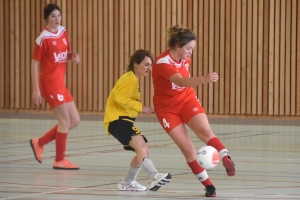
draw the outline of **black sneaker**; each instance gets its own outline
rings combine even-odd
[[[208,197],[215,197],[216,195],[216,188],[212,185],[207,185],[209,186],[205,186],[205,192],[206,190],[205,196]]]

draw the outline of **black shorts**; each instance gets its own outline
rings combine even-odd
[[[130,145],[130,144],[132,141],[132,136],[141,135],[144,139],[144,140],[147,144],[147,139],[144,137],[139,129],[133,125],[133,123],[135,120],[134,118],[124,117],[119,117],[119,120],[116,120],[109,123],[108,130],[112,136],[113,135],[121,144],[125,145],[122,147],[126,150],[135,151]]]

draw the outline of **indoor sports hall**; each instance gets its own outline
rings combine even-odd
[[[152,200],[201,199],[234,200],[245,199],[254,200],[273,200],[300,199],[300,6],[300,1],[294,0],[117,0],[0,0],[0,200],[14,199],[19,200]],[[131,54],[138,49],[148,49],[155,57],[167,49],[167,30],[177,24],[190,28],[197,36],[196,45],[191,56],[190,73],[192,77],[202,76],[212,72],[218,72],[219,78],[218,82],[194,86],[198,98],[206,112],[212,130],[227,148],[235,165],[236,174],[228,177],[221,161],[215,168],[206,170],[216,189],[216,197],[205,197],[205,188],[197,179],[189,167],[181,151],[160,125],[155,112],[150,114],[140,113],[134,124],[147,137],[151,160],[159,172],[172,174],[172,180],[157,191],[120,191],[117,186],[127,173],[130,161],[135,154],[124,150],[118,141],[112,136],[108,136],[103,124],[107,99],[115,83],[124,73]],[[61,24],[67,31],[71,50],[78,53],[80,60],[78,65],[68,61],[65,77],[65,84],[72,95],[80,116],[80,122],[77,127],[68,132],[65,158],[80,166],[80,170],[69,170],[53,169],[53,163],[56,157],[56,145],[55,140],[44,146],[43,162],[39,163],[35,157],[30,144],[31,139],[40,137],[59,122],[44,98],[38,106],[32,101],[34,88],[32,84],[32,60],[36,39],[48,22],[44,20],[44,7],[50,3],[56,3],[61,9]],[[153,106],[153,84],[150,72],[147,76],[139,78],[140,101],[144,105]],[[197,150],[207,144],[198,139],[192,130],[187,127],[188,133]],[[149,178],[141,171],[136,180],[148,188]]]
[[[29,138],[38,136],[45,126],[52,126],[56,120],[44,115],[8,114],[5,116],[1,115],[1,152],[0,169],[1,176],[0,199],[39,199],[48,200],[57,199],[66,200],[127,199],[204,199],[204,188],[193,175],[187,165],[180,151],[163,131],[154,117],[142,116],[136,121],[136,126],[143,128],[143,133],[148,137],[151,154],[151,158],[160,171],[172,173],[172,181],[156,192],[149,191],[141,192],[119,191],[117,186],[128,167],[128,160],[133,157],[133,153],[124,151],[113,137],[108,137],[102,126],[102,116],[83,117],[81,124],[68,137],[67,158],[80,165],[81,170],[57,171],[52,168],[53,159],[55,154],[54,149],[54,143],[50,143],[45,149],[43,156],[43,163],[39,164],[35,159],[29,144]],[[234,119],[210,119],[212,128],[227,146],[236,166],[236,175],[232,177],[227,176],[225,170],[221,164],[207,172],[213,181],[217,190],[217,195],[214,199],[224,200],[241,199],[300,199],[299,186],[299,122],[295,120]],[[140,184],[148,186],[148,178],[141,172],[137,178]],[[204,145],[191,133],[195,146],[200,147]]]

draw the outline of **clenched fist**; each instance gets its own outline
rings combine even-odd
[[[153,108],[149,106],[143,106],[142,111],[143,112],[147,114],[151,114],[153,112]]]
[[[218,74],[215,72],[211,72],[213,73],[210,73],[204,76],[205,79],[207,83],[214,82],[216,82],[219,78]]]

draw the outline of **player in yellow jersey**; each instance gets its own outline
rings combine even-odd
[[[136,178],[141,168],[145,172],[150,179],[150,185],[148,189],[152,191],[156,191],[171,180],[171,175],[168,173],[159,173],[149,158],[149,150],[147,144],[147,140],[138,128],[133,125],[138,113],[143,112],[149,114],[153,112],[153,108],[149,106],[144,106],[140,101],[140,95],[138,83],[138,78],[147,75],[152,65],[153,60],[153,56],[151,52],[142,49],[136,51],[130,58],[126,73],[120,77],[109,95],[106,106],[104,120],[104,126],[109,136],[112,135],[123,145],[125,150],[134,151],[136,154],[131,161],[129,169],[124,179],[118,184],[118,188],[123,191],[145,191],[146,187],[137,183]]]

